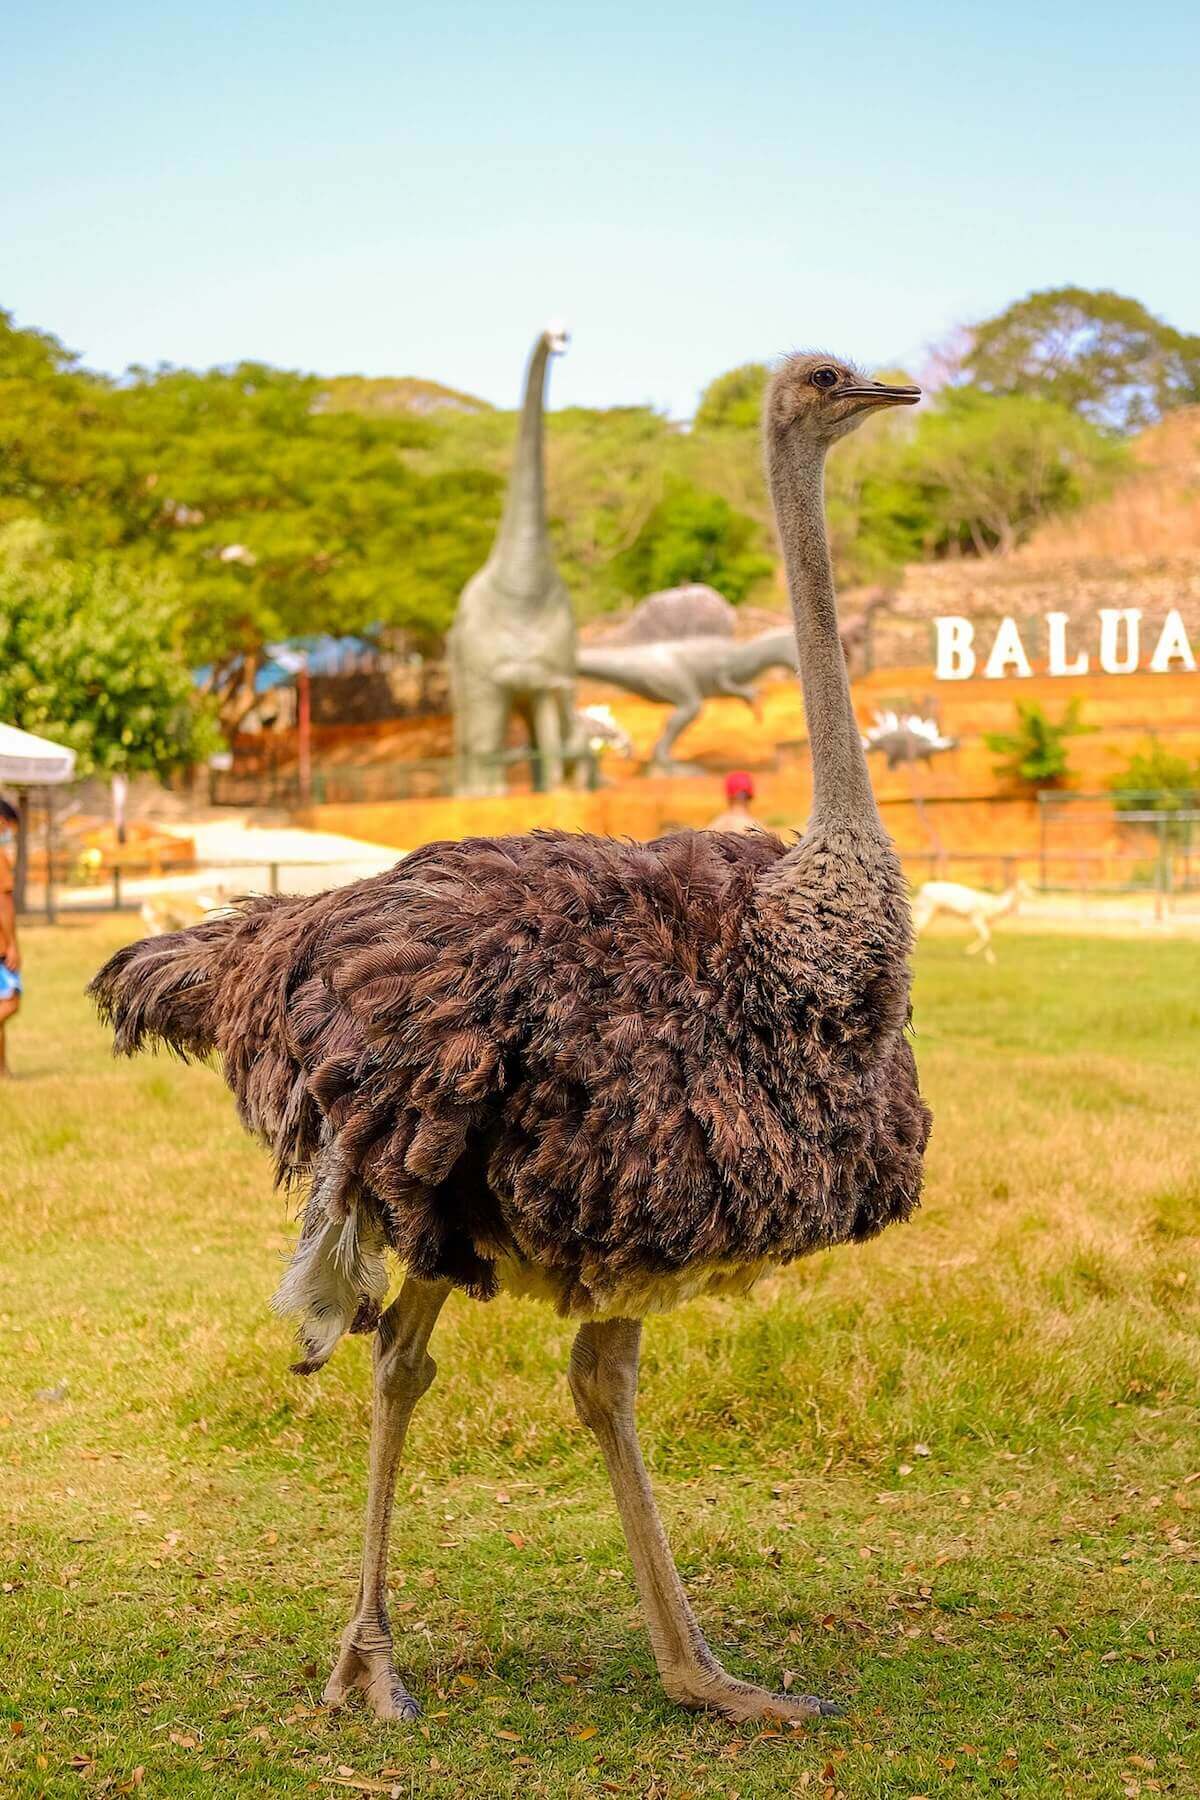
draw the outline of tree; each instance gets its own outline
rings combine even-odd
[[[255,676],[270,642],[324,632],[360,635],[398,627],[429,648],[439,645],[463,583],[484,558],[498,514],[501,480],[484,469],[460,466],[422,472],[414,465],[433,440],[432,426],[414,415],[371,416],[323,409],[317,379],[248,362],[223,371],[132,370],[120,385],[82,375],[55,340],[16,330],[0,319],[0,520],[32,512],[53,526],[62,554],[82,561],[117,553],[150,588],[165,571],[187,596],[179,653],[204,674],[229,732],[253,702]]]
[[[669,483],[663,498],[653,510],[633,544],[613,564],[627,593],[638,596],[686,582],[705,582],[719,589],[734,605],[743,600],[754,585],[773,574],[773,561],[758,549],[758,530],[753,520],[735,510],[724,498],[677,479]]]
[[[1016,702],[1017,728],[1012,734],[984,733],[984,741],[988,748],[1001,754],[1003,760],[996,765],[996,772],[1035,789],[1059,786],[1066,780],[1068,772],[1067,740],[1073,736],[1084,734],[1093,729],[1081,722],[1081,702],[1071,700],[1059,722],[1052,721],[1037,703]]]
[[[1139,430],[1175,407],[1200,401],[1200,337],[1179,332],[1151,313],[1140,301],[1108,290],[1063,287],[1034,292],[973,329],[961,370],[967,381],[993,394],[1019,394],[1051,400],[1097,423],[1124,432]]]
[[[947,389],[917,426],[901,476],[923,499],[914,511],[927,519],[927,551],[967,550],[979,554],[1010,551],[1041,519],[1076,508],[1104,492],[1124,462],[1125,450],[1088,421],[1053,400],[1023,395],[992,396],[974,388]],[[902,497],[897,493],[889,504],[899,511]]]
[[[694,427],[699,430],[757,429],[761,418],[764,391],[769,373],[767,366],[761,363],[748,363],[718,376],[703,389],[694,420]]]
[[[180,597],[161,577],[137,582],[117,559],[103,556],[90,563],[57,558],[46,528],[24,520],[0,531],[0,717],[20,727],[75,749],[79,775],[147,770],[161,774],[204,758],[219,742],[209,711],[201,703],[186,663],[179,652]]]

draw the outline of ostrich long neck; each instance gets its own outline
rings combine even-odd
[[[814,790],[810,826],[858,826],[881,829],[859,731],[851,702],[849,679],[839,633],[837,606],[826,528],[823,489],[823,453],[802,440],[775,439],[768,450],[768,473],[781,539],[794,621],[812,764]]]
[[[543,437],[543,397],[550,346],[543,335],[535,346],[528,365],[517,443],[505,503],[491,558],[500,565],[507,587],[515,594],[540,591],[552,561],[545,516]]]

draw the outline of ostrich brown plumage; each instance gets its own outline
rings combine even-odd
[[[435,1373],[426,1347],[441,1307],[455,1286],[484,1301],[502,1287],[543,1296],[581,1323],[570,1362],[570,1389],[608,1464],[662,1681],[675,1700],[740,1719],[836,1711],[817,1697],[772,1693],[728,1676],[705,1644],[671,1561],[638,1446],[633,1414],[642,1316],[700,1292],[745,1290],[767,1270],[822,1247],[869,1237],[917,1206],[928,1125],[908,1041],[910,917],[904,881],[875,806],[842,653],[824,521],[821,472],[827,448],[875,407],[915,402],[918,390],[880,386],[830,358],[791,358],[773,379],[766,401],[767,462],[793,603],[814,773],[814,804],[805,837],[790,849],[767,835],[685,833],[644,845],[554,832],[428,845],[385,874],[315,898],[251,900],[229,915],[119,951],[92,986],[122,1052],[158,1039],[185,1055],[218,1054],[245,1123],[272,1147],[281,1177],[310,1184],[302,1235],[277,1303],[302,1315],[303,1373],[321,1367],[344,1331],[375,1331],[374,1394],[366,1538],[358,1600],[324,1697],[335,1704],[358,1686],[381,1718],[409,1718],[419,1710],[394,1669],[386,1603],[386,1557],[396,1471],[410,1414]],[[400,1294],[383,1312],[389,1249],[406,1270]]]

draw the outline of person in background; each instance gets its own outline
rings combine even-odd
[[[754,797],[755,790],[752,776],[747,771],[732,771],[725,778],[726,809],[711,820],[707,828],[716,831],[745,832],[764,829],[750,811],[750,804]]]
[[[22,990],[14,895],[13,866],[15,834],[19,816],[8,802],[0,800],[0,1079],[8,1077],[6,1049],[6,1023],[19,1009]]]

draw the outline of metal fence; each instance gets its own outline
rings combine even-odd
[[[178,905],[180,925],[194,922],[208,906],[218,905],[252,894],[311,894],[380,872],[402,856],[398,850],[392,858],[385,853],[365,854],[362,859],[322,860],[247,858],[237,861],[206,861],[180,865],[169,874],[153,861],[95,865],[82,880],[79,866],[66,857],[52,857],[48,881],[44,861],[36,878],[28,881],[23,916],[40,915],[53,922],[63,915],[148,911],[161,916]]]
[[[1095,892],[1152,892],[1168,902],[1175,897],[1200,894],[1200,792],[1175,793],[1116,791],[1100,794],[1081,794],[1044,791],[1039,794],[1039,887],[1051,885],[1057,875],[1059,884]]]
[[[1151,896],[1155,917],[1200,912],[1200,795],[1175,797],[1195,800],[1196,805],[1164,805],[1165,795],[1042,793],[1039,797],[1039,830],[1036,844],[1022,850],[995,847],[984,841],[974,848],[903,850],[901,862],[914,885],[931,878],[951,879],[976,887],[1005,889],[1022,879],[1041,892],[1092,897],[1135,895]],[[135,910],[172,898],[230,899],[248,893],[310,893],[381,871],[393,860],[389,852],[363,847],[363,855],[326,860],[245,856],[236,861],[164,864],[158,856],[83,864],[77,853],[58,844],[30,870],[25,910],[53,918],[60,912]]]

